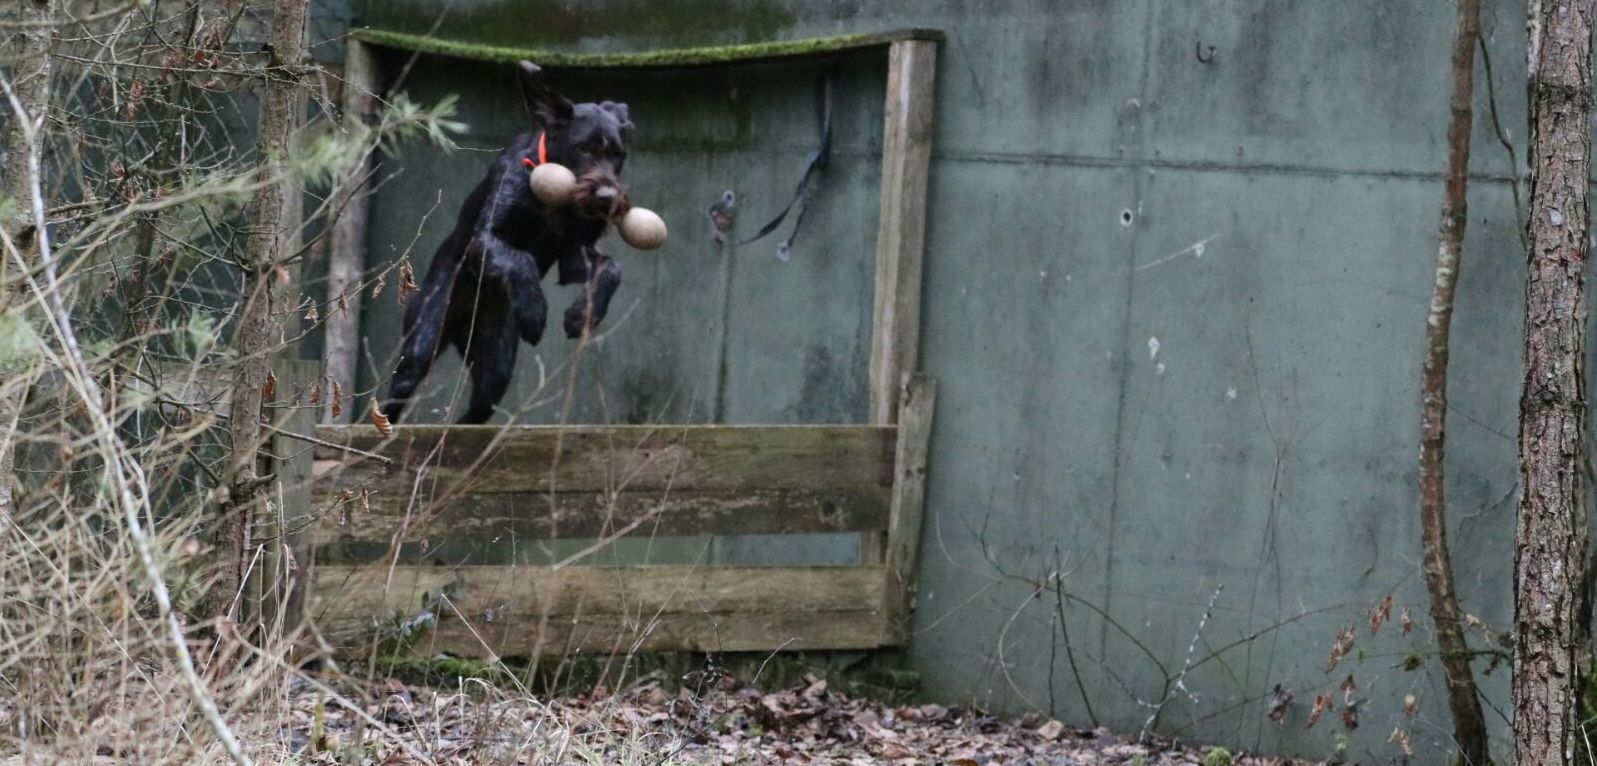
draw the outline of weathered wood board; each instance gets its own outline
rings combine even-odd
[[[337,648],[352,649],[423,611],[431,610],[439,620],[426,639],[428,650],[473,655],[530,655],[545,652],[675,649],[726,651],[820,648],[863,648],[881,646],[886,633],[885,610],[889,574],[883,566],[823,567],[638,566],[624,567],[571,566],[562,568],[519,566],[444,567],[367,565],[352,567],[318,566],[311,591],[312,615]]]
[[[319,428],[319,440],[387,457],[391,464],[331,446],[317,447],[315,503],[322,518],[308,533],[313,544],[361,540],[538,539],[600,537],[628,529],[660,536],[852,532],[887,529],[897,432],[892,427],[856,426],[736,427],[710,426],[663,428],[637,427],[401,427],[390,441],[368,426]]]
[[[753,490],[745,492],[635,492],[481,493],[441,498],[411,497],[406,486],[403,493],[378,485],[376,491],[361,495],[318,497],[323,520],[309,529],[308,540],[315,545],[360,541],[438,542],[462,539],[516,541],[603,537],[623,533],[645,536],[678,536],[862,532],[887,529],[890,490]]]
[[[934,106],[937,42],[905,39],[890,46],[882,161],[882,191],[876,259],[875,291],[869,376],[871,422],[894,422],[898,413],[897,398],[905,376],[917,371],[925,231],[925,212],[935,111]]]
[[[895,468],[897,475],[892,493],[890,527],[887,535],[886,566],[889,574],[888,607],[889,624],[894,632],[890,643],[907,643],[910,617],[914,607],[921,532],[924,509],[925,482],[936,397],[936,381],[928,375],[918,374],[911,377],[901,398],[899,419],[900,435]]]

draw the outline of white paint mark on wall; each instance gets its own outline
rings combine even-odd
[[[1155,369],[1157,375],[1162,375],[1165,373],[1166,367],[1164,363],[1161,362],[1156,364]]]
[[[1147,342],[1147,346],[1149,351],[1150,360],[1157,360],[1158,355],[1161,347],[1160,340],[1156,337],[1150,337]]]
[[[1206,245],[1216,239],[1221,234],[1215,233],[1175,252],[1147,263],[1137,266],[1135,270],[1140,271],[1155,267],[1190,254],[1195,258],[1202,258],[1205,253]]]
[[[1225,395],[1227,400],[1235,400],[1238,395],[1238,390],[1233,386],[1227,388]]]

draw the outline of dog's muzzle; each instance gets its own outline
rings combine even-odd
[[[574,205],[579,213],[588,217],[610,220],[625,214],[631,207],[626,189],[612,176],[599,172],[591,172],[579,177],[574,197]]]

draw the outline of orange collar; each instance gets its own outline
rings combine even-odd
[[[530,169],[548,162],[546,148],[546,132],[540,132],[537,144],[537,150],[538,158],[536,162],[530,158],[523,158],[522,162],[524,166]]]

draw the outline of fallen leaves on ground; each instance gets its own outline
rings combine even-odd
[[[338,696],[358,701],[359,712],[335,702],[325,690],[307,682],[294,684],[285,744],[309,763],[567,764],[571,763],[731,764],[946,765],[952,766],[1142,764],[1149,766],[1190,766],[1202,762],[1201,751],[1160,744],[1141,745],[1102,729],[1082,729],[1032,713],[1011,721],[975,709],[931,704],[895,706],[847,695],[812,676],[796,687],[768,693],[723,677],[696,689],[667,690],[658,683],[644,682],[615,695],[601,688],[583,697],[546,701],[519,697],[479,682],[464,682],[455,690],[412,687],[393,681]],[[1244,758],[1238,764],[1263,762]]]

